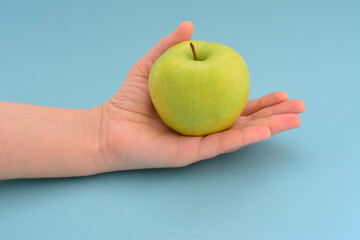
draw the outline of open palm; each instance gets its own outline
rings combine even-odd
[[[148,76],[153,63],[170,47],[180,42],[190,40],[193,30],[192,22],[182,22],[174,32],[160,40],[161,41],[133,66],[123,84],[115,95],[106,103],[102,105],[103,113],[103,118],[100,135],[101,139],[101,149],[106,167],[106,171],[112,171],[132,169],[170,167],[180,167],[227,152],[233,151],[250,144],[267,139],[272,135],[283,131],[299,127],[301,121],[298,113],[303,112],[305,107],[302,101],[298,100],[289,101],[286,93],[282,92],[271,93],[260,98],[249,101],[241,115],[232,127],[228,130],[206,136],[194,137],[180,135],[167,127],[159,117],[151,101],[148,86]]]

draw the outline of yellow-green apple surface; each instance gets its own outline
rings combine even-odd
[[[162,55],[158,59],[154,64],[149,75],[149,89],[151,98],[155,108],[161,118],[166,125],[180,134],[197,136],[202,135],[206,135],[224,130],[230,127],[240,115],[247,101],[249,92],[249,74],[247,66],[244,60],[236,51],[229,47],[222,44],[203,41],[184,41],[170,48]]]

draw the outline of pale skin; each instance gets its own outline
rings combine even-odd
[[[194,29],[191,22],[186,21],[179,25],[175,31],[162,39],[143,57],[134,65],[116,94],[107,102],[91,109],[66,109],[7,102],[0,101],[0,179],[59,177],[84,176],[114,171],[150,168],[182,167],[198,161],[208,159],[224,153],[231,152],[251,144],[268,139],[273,135],[281,132],[299,127],[301,120],[298,114],[304,111],[306,105],[300,100],[289,100],[286,92],[274,92],[259,98],[248,101],[244,110],[235,123],[230,129],[206,136],[194,137],[181,135],[171,130],[162,122],[152,104],[148,89],[148,76],[153,63],[170,47],[182,41],[190,40]]]

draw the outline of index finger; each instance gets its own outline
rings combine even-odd
[[[241,115],[244,116],[248,116],[265,108],[270,107],[279,103],[280,103],[284,102],[288,100],[288,94],[285,92],[274,92],[269,94],[268,94],[258,98],[248,101]]]

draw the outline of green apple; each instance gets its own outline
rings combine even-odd
[[[171,47],[162,55],[157,60],[152,67],[149,78],[149,89],[151,98],[155,108],[161,118],[166,125],[180,134],[196,136],[206,135],[228,129],[236,120],[240,115],[248,99],[250,81],[248,69],[246,64],[242,57],[233,49],[222,44],[203,41],[185,41]]]

